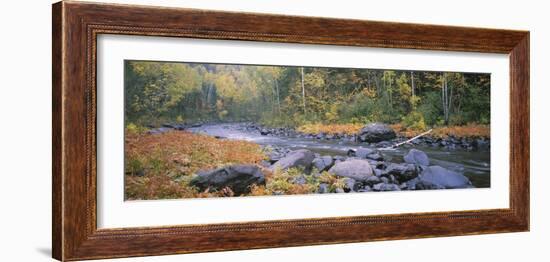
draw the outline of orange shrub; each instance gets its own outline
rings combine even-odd
[[[219,195],[230,195],[232,192],[199,192],[188,184],[191,176],[200,170],[212,169],[233,164],[258,164],[265,157],[259,145],[248,141],[223,140],[208,136],[186,132],[179,131],[153,135],[127,132],[125,140],[125,199],[154,199],[200,197],[207,197]]]
[[[359,124],[307,124],[301,126],[296,129],[300,132],[308,134],[326,133],[327,134],[355,134],[365,125]]]

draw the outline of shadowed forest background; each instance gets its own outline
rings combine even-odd
[[[362,69],[293,67],[152,62],[125,61],[125,86],[132,86],[126,92],[126,122],[141,125],[158,124],[169,121],[187,122],[228,121],[257,121],[265,125],[280,126],[297,126],[316,123],[366,123],[370,122],[401,123],[407,128],[424,129],[428,126],[479,124],[490,124],[490,74]]]

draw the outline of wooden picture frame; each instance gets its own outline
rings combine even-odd
[[[62,261],[215,251],[401,239],[529,231],[529,32],[492,29],[336,19],[212,11],[187,9],[105,4],[65,1],[53,4],[53,43],[52,50],[53,70],[52,91],[53,159],[53,231],[52,235],[53,257]],[[98,34],[114,34],[259,41],[452,51],[461,51],[509,54],[510,61],[510,207],[505,209],[447,212],[420,213],[237,223],[114,229],[98,229],[96,225],[96,43]]]

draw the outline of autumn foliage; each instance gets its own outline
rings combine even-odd
[[[472,124],[468,124],[463,126],[452,126],[434,127],[432,132],[427,136],[437,138],[445,138],[451,136],[462,138],[475,138],[477,137],[490,138],[490,125]],[[426,130],[411,130],[404,127],[400,124],[394,124],[389,126],[400,136],[410,138],[415,136],[425,131]]]
[[[316,134],[320,133],[331,134],[345,134],[352,135],[357,133],[365,125],[359,124],[323,124],[317,123],[319,124],[308,124],[300,126],[297,130],[300,132],[308,134]]]
[[[449,136],[462,137],[479,137],[490,138],[490,125],[472,124],[468,124],[461,126],[450,126],[434,127],[429,136],[436,138],[444,138]],[[308,134],[316,134],[320,133],[331,134],[345,134],[350,135],[357,134],[364,125],[362,124],[324,124],[318,123],[316,124],[309,124],[303,125],[297,128],[297,131]],[[399,123],[398,124],[389,125],[396,133],[399,136],[410,138],[422,133],[428,129],[414,129],[408,128]]]
[[[193,174],[200,170],[207,170],[233,164],[257,164],[265,157],[259,145],[245,141],[223,140],[208,136],[179,131],[153,135],[144,133],[127,132],[125,142],[125,196],[126,200],[135,199],[153,199],[199,197],[209,197],[214,193],[200,192],[188,185]],[[225,192],[215,192],[220,195]]]

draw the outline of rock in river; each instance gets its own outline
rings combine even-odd
[[[312,163],[313,163],[314,167],[320,172],[328,170],[334,163],[334,161],[332,157],[330,156],[323,156],[321,157],[315,158]]]
[[[388,176],[392,175],[400,182],[404,182],[412,179],[417,177],[418,175],[418,171],[417,167],[413,164],[402,163],[404,164],[391,163],[386,169],[383,174]]]
[[[235,165],[233,166],[228,166],[213,170],[199,172],[197,176],[191,180],[190,185],[198,187],[201,191],[209,188],[219,190],[229,186],[236,195],[239,195],[250,192],[250,186],[253,184],[265,184],[265,177],[259,167],[251,165]]]
[[[467,188],[472,187],[471,183],[468,178],[463,175],[453,171],[451,171],[439,166],[430,166],[423,170],[419,178],[421,183],[429,187],[436,188],[444,188],[448,189],[461,188]]]
[[[423,151],[415,149],[411,149],[404,157],[404,160],[406,163],[419,165],[422,166],[428,166],[430,162],[428,156]]]
[[[377,143],[377,142],[389,140],[394,139],[396,135],[393,129],[388,126],[388,125],[380,123],[372,123],[367,125],[360,130],[358,134],[358,140],[361,142]]]
[[[328,172],[329,172],[338,176],[351,178],[359,182],[366,181],[369,177],[373,176],[373,171],[368,161],[356,159],[351,159],[353,160],[349,160],[335,164]]]
[[[294,167],[302,167],[306,171],[310,170],[313,161],[315,157],[313,152],[309,150],[303,149],[292,151],[287,154],[287,155],[276,162],[269,168],[271,171],[275,171],[277,169],[285,170]]]
[[[376,191],[399,191],[400,189],[400,187],[399,186],[395,184],[385,183],[378,183],[373,186],[373,190]]]
[[[355,152],[355,156],[361,158],[367,158],[368,155],[375,153],[375,150],[368,148],[359,147]]]

